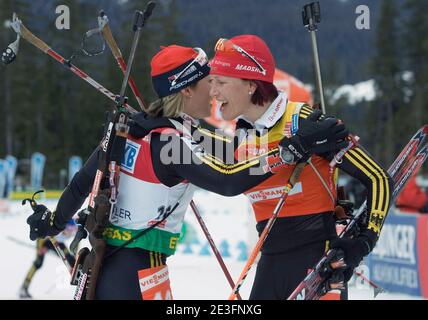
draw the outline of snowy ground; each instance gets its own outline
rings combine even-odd
[[[227,299],[231,291],[228,283],[217,261],[210,250],[193,213],[188,212],[186,217],[187,227],[185,243],[181,244],[176,255],[168,260],[173,293],[175,299],[203,300],[208,299]],[[248,249],[248,243],[255,242],[254,219],[249,213],[249,207],[244,197],[226,198],[200,191],[195,196],[195,201],[200,209],[209,230],[219,249],[223,254],[225,262],[231,273],[233,279],[237,279],[245,263]],[[28,226],[25,221],[30,213],[29,206],[23,208],[19,202],[10,202],[6,211],[3,205],[0,211],[0,245],[2,249],[2,257],[0,265],[0,299],[18,299],[18,291],[35,256],[34,243],[28,239]],[[35,299],[72,299],[74,288],[68,285],[69,277],[60,259],[52,254],[47,254],[43,266],[35,275],[30,288],[30,292]],[[358,300],[365,299],[373,299],[373,294],[371,290],[354,288],[350,289],[350,299]],[[248,298],[256,266],[254,266],[241,289],[241,294],[244,299]],[[415,297],[393,293],[381,293],[376,299],[398,300],[411,299],[418,299]],[[55,202],[43,201],[49,208],[54,209]]]

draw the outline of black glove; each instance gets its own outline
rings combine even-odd
[[[30,226],[30,239],[33,241],[39,238],[44,238],[48,236],[54,236],[58,234],[65,229],[65,225],[63,226],[58,226],[55,222],[55,212],[51,212],[46,206],[42,205],[36,205],[34,208],[34,213],[28,217],[27,222]]]
[[[339,123],[337,119],[333,117],[324,117],[321,110],[316,110],[306,118],[300,120],[300,126],[296,134],[302,139],[304,143],[311,152],[317,154],[334,151],[338,151],[348,145],[346,138],[349,134],[343,123]]]
[[[369,254],[372,250],[375,244],[377,236],[371,231],[366,231],[361,233],[358,237],[354,238],[337,238],[330,241],[329,248],[337,250],[337,255],[338,259],[343,258],[345,263],[346,264],[342,270],[344,275],[344,280],[345,282],[349,281],[353,274],[354,270],[358,266],[365,256]],[[335,261],[334,256],[332,261]]]
[[[345,139],[349,134],[344,125],[338,122],[338,120],[332,117],[324,118],[321,119],[323,113],[319,110],[316,110],[305,119],[300,119],[300,126],[295,135],[290,138],[283,138],[280,143],[280,154],[283,161],[287,163],[304,162],[314,153],[319,154],[329,152],[336,152],[347,146],[349,142]]]

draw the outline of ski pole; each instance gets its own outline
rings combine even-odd
[[[318,50],[316,36],[317,27],[316,23],[320,23],[321,20],[320,5],[318,1],[307,4],[303,7],[302,16],[303,21],[303,25],[308,28],[308,29],[311,34],[311,39],[313,55],[315,66],[316,75],[318,90],[320,96],[322,111],[324,115],[326,110],[324,98],[322,82],[320,66]]]
[[[136,14],[136,20],[133,28],[135,33],[134,34],[130,55],[128,61],[124,79],[121,89],[120,93],[122,105],[125,98],[124,94],[125,94],[126,87],[130,78],[130,74],[132,66],[135,56],[137,46],[139,41],[139,37],[142,29],[155,6],[155,4],[152,0],[151,2],[149,2],[145,11],[144,12],[138,11]]]
[[[43,52],[51,57],[60,63],[76,75],[87,82],[96,89],[105,95],[113,101],[116,101],[116,95],[104,87],[80,69],[71,63],[51,48],[43,41],[30,32],[18,18],[14,12],[13,19],[11,26],[14,30],[19,36],[23,38]],[[9,53],[9,58],[2,59],[2,62],[6,64],[11,63],[15,59],[17,52]],[[128,112],[132,113],[136,113],[136,110],[126,103],[124,105]],[[18,46],[9,45],[5,52],[13,51],[14,47]]]
[[[55,250],[63,262],[67,269],[70,274],[72,273],[73,268],[68,261],[64,252],[60,246],[56,238],[54,237],[48,237],[48,238],[52,244]]]
[[[215,256],[216,256],[217,260],[220,265],[222,270],[226,277],[232,289],[234,289],[235,285],[231,276],[213,240],[199,212],[197,207],[193,200],[192,200],[190,204],[191,207],[204,233],[204,234],[208,241]],[[238,292],[237,295],[238,300],[242,300],[242,298]]]
[[[356,271],[354,271],[354,274],[359,277],[365,282],[369,284],[374,290],[374,298],[376,298],[378,294],[379,294],[385,291],[384,289],[376,284],[361,273]]]
[[[123,79],[120,91],[120,95],[116,98],[116,105],[117,111],[114,116],[114,120],[110,121],[109,128],[114,128],[115,134],[114,138],[108,139],[105,143],[105,153],[108,157],[99,159],[99,168],[96,173],[101,178],[94,182],[92,195],[97,195],[98,202],[96,210],[93,214],[96,216],[103,215],[102,221],[97,221],[94,229],[90,231],[90,241],[95,255],[94,262],[89,272],[90,279],[86,297],[89,301],[95,298],[97,282],[107,247],[102,232],[105,228],[104,221],[108,221],[108,217],[111,216],[114,206],[117,201],[120,167],[125,150],[129,127],[127,123],[128,116],[124,109],[127,99],[125,95],[127,86],[140,37],[141,31],[147,20],[151,15],[156,4],[151,0],[144,11],[145,12],[137,11],[135,13],[133,28],[134,35],[128,60],[128,66]],[[108,188],[99,189],[103,185],[102,180]],[[100,196],[98,196],[98,190],[100,190]]]
[[[109,24],[108,16],[106,15],[104,11],[101,11],[98,18],[99,26],[103,36],[107,43],[110,48],[113,55],[116,60],[118,65],[125,75],[127,66],[120,49],[117,44],[112,34]],[[142,111],[148,109],[143,98],[136,85],[131,75],[128,82],[135,97]]]
[[[29,249],[34,249],[34,245],[32,245],[24,241],[9,235],[5,237],[7,238],[6,239],[19,245]]]

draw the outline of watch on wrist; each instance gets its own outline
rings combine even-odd
[[[279,149],[280,156],[282,161],[287,164],[292,164],[296,163],[295,155],[286,147],[280,146]]]

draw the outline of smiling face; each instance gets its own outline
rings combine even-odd
[[[245,115],[248,111],[250,105],[252,105],[251,100],[252,93],[254,92],[253,84],[249,81],[237,78],[217,75],[209,75],[209,82],[211,86],[210,96],[215,99],[221,104],[220,109],[223,119],[228,121],[236,118],[241,115]]]

